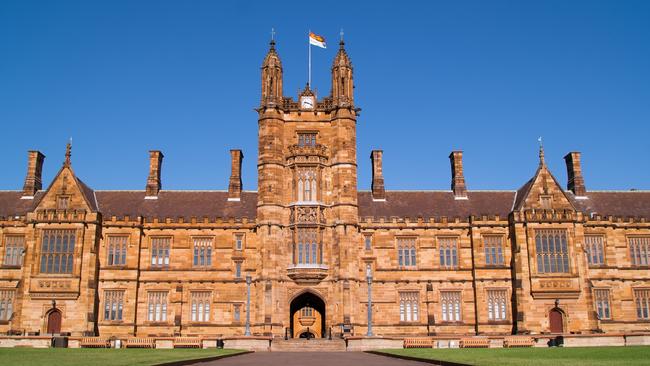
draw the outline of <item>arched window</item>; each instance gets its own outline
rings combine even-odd
[[[296,195],[298,202],[312,202],[317,201],[317,181],[316,172],[311,169],[305,169],[299,171],[297,175],[297,193]]]

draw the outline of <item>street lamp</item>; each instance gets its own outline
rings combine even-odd
[[[251,277],[248,273],[246,276],[247,292],[246,316],[245,332],[245,336],[249,336],[251,335],[250,326],[250,286],[252,281]]]
[[[368,290],[368,304],[367,315],[368,321],[367,334],[368,338],[373,336],[372,325],[372,289],[371,290],[372,282],[372,275],[371,268],[370,264],[367,264],[366,271],[366,275]]]

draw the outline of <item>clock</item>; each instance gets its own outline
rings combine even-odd
[[[300,105],[301,109],[314,109],[315,105],[315,100],[314,96],[302,96],[300,99]]]

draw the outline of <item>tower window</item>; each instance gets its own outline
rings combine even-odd
[[[312,202],[317,201],[317,177],[316,173],[314,169],[303,169],[298,171],[297,182],[297,201],[302,202]]]
[[[312,147],[316,145],[316,133],[299,133],[298,136],[298,145],[301,146],[308,146]]]
[[[296,241],[294,251],[294,263],[298,265],[313,265],[321,263],[321,250],[318,240],[318,234],[317,229],[305,228],[301,228],[297,230],[296,237]]]

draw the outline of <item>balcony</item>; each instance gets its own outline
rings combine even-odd
[[[287,157],[287,161],[289,164],[296,163],[326,163],[329,155],[329,149],[325,146],[320,144],[310,145],[303,145],[296,144],[289,146],[289,153]]]
[[[325,224],[325,218],[323,212],[323,208],[319,206],[305,205],[302,204],[298,205],[294,205],[291,209],[290,224]]]
[[[328,273],[328,266],[321,264],[294,264],[287,267],[287,274],[289,278],[298,283],[311,284],[315,284],[321,281],[327,277]]]

